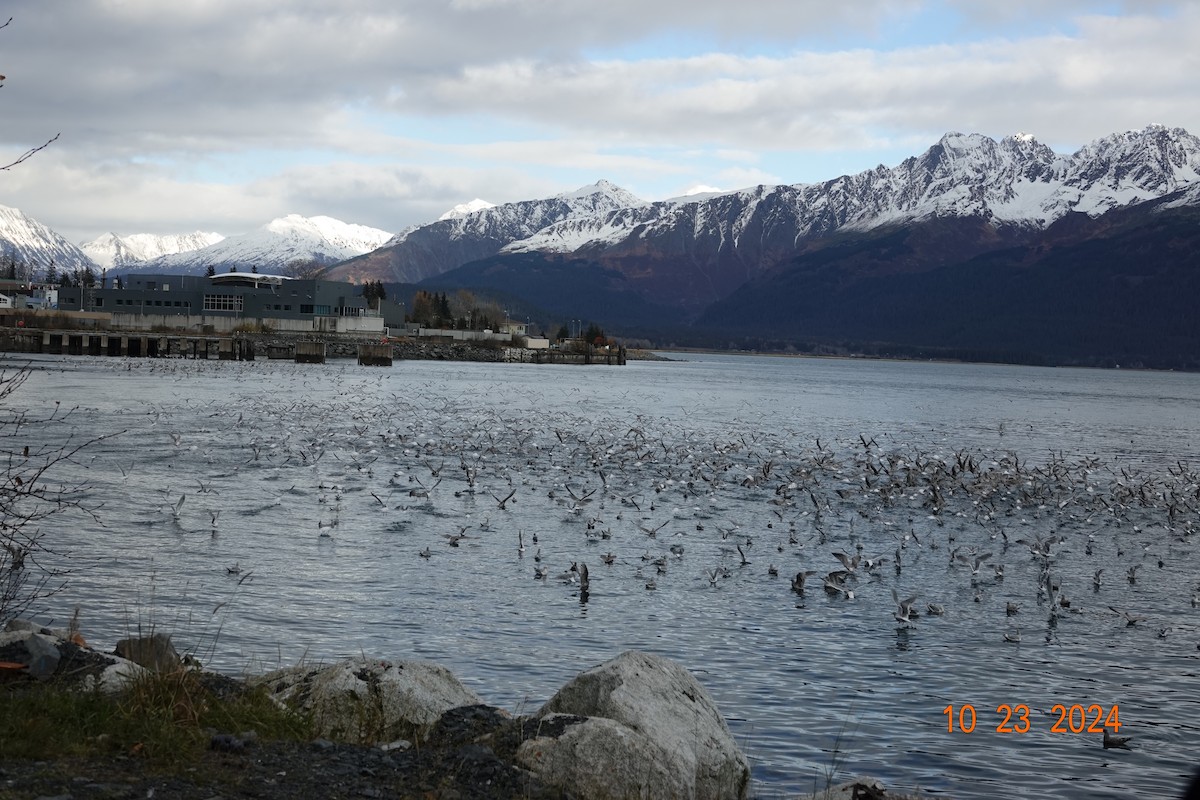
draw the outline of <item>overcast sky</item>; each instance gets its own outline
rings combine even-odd
[[[325,215],[394,232],[477,197],[497,203],[554,195],[606,178],[648,200],[677,196],[702,185],[726,190],[761,184],[817,182],[921,153],[947,131],[1001,136],[1026,131],[1062,154],[1108,134],[1157,123],[1200,131],[1200,2],[838,0],[290,0],[0,0],[0,63],[0,165],[61,132],[58,142],[0,177],[0,203],[20,209],[76,242],[105,233],[244,232],[285,214]]]

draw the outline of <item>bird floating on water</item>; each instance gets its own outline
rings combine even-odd
[[[1130,736],[1119,737],[1112,735],[1106,727],[1103,732],[1103,745],[1104,749],[1122,749],[1131,750],[1127,743],[1134,737]]]

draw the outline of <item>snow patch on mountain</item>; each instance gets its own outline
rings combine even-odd
[[[486,209],[495,207],[496,205],[480,198],[476,198],[466,203],[457,204],[438,218],[440,220],[454,219],[464,217],[470,214]]]
[[[666,199],[664,202],[671,203],[678,203],[697,202],[730,193],[726,190],[701,184],[698,184],[686,190],[684,194]]]

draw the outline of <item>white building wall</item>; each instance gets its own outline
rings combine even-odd
[[[158,328],[177,329],[192,333],[202,333],[210,326],[213,333],[232,333],[236,328],[249,326],[264,327],[272,331],[295,333],[328,332],[359,334],[382,334],[384,329],[382,317],[317,317],[309,319],[256,318],[204,315],[197,315],[112,313],[112,326],[119,329],[148,330]]]

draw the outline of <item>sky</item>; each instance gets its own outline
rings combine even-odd
[[[1023,132],[1064,154],[1109,134],[1161,124],[1200,134],[1200,2],[839,0],[336,0],[0,0],[0,74],[0,166],[57,135],[58,139],[26,161],[0,173],[0,204],[18,208],[77,244],[105,233],[245,233],[285,214],[323,215],[396,233],[475,198],[500,203],[546,197],[606,179],[649,201],[706,189],[733,190],[761,184],[818,182],[917,156],[949,131],[996,137]]]

